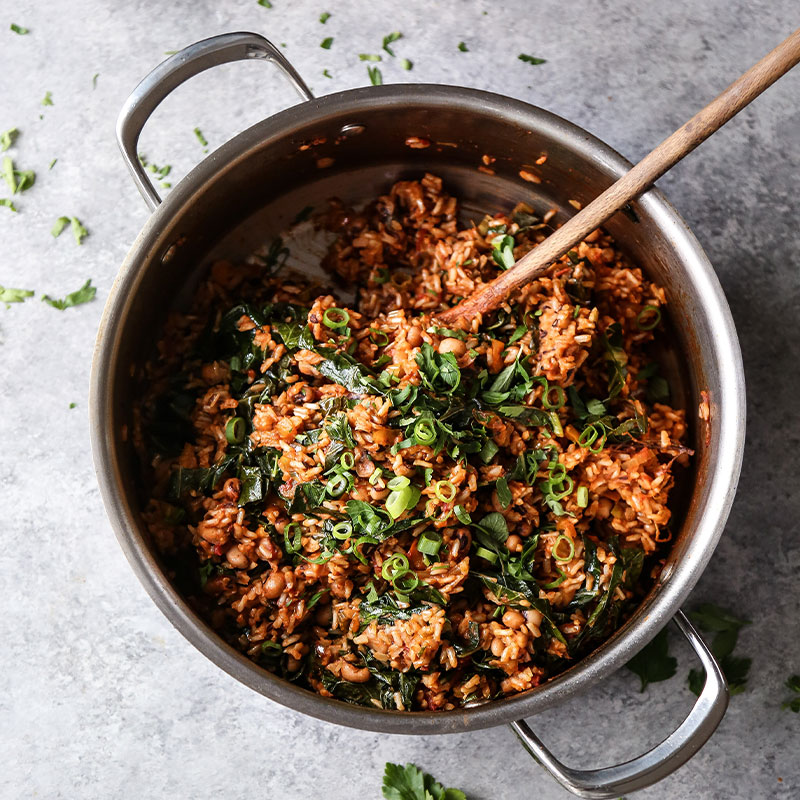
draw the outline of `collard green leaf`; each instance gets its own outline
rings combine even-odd
[[[648,684],[666,680],[675,675],[677,668],[677,660],[668,653],[668,638],[667,629],[665,628],[635,656],[627,662],[626,667],[640,678],[641,684],[640,691],[643,693]]]

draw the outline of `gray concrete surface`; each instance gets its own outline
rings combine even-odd
[[[566,795],[527,757],[507,728],[447,737],[376,736],[317,722],[283,709],[234,682],[189,646],[157,611],[131,572],[113,538],[98,494],[88,445],[87,384],[95,331],[115,270],[148,215],[117,154],[112,127],[127,92],[169,51],[218,32],[242,29],[261,32],[280,44],[318,94],[368,83],[358,52],[377,52],[385,33],[403,31],[395,52],[415,62],[410,73],[393,61],[381,64],[386,82],[429,81],[487,88],[543,106],[586,127],[632,159],[639,157],[799,24],[797,0],[620,1],[468,0],[463,2],[274,0],[270,10],[252,0],[11,2],[0,4],[0,131],[16,125],[22,132],[11,154],[21,168],[37,170],[36,186],[16,199],[19,213],[0,207],[0,284],[64,296],[91,277],[99,289],[95,303],[60,313],[35,299],[0,311],[0,486],[4,507],[0,553],[0,794],[4,798],[113,798],[378,797],[384,761],[415,762],[474,799],[553,800]],[[660,183],[707,248],[730,301],[742,341],[748,381],[749,431],[741,488],[723,540],[689,604],[714,600],[754,620],[741,636],[740,650],[754,659],[748,690],[735,698],[717,734],[688,765],[641,798],[800,798],[800,716],[780,710],[786,676],[799,671],[800,527],[798,394],[800,271],[800,74],[798,70],[778,84]],[[684,686],[690,658],[676,641],[680,674],[639,694],[636,679],[624,670],[563,707],[532,720],[536,730],[566,761],[586,766],[627,758],[659,740],[688,710],[692,698]],[[212,147],[294,99],[279,77],[263,65],[237,64],[203,75],[176,92],[148,125],[141,148],[159,163],[172,163],[174,181],[204,155],[192,132],[199,125]],[[67,232],[55,240],[49,229],[60,215],[78,215],[91,232],[80,248]],[[548,60],[535,68],[515,59],[522,51]],[[25,37],[8,30],[11,22],[31,28]],[[325,36],[335,37],[329,52],[318,45]],[[317,19],[326,10],[333,14],[324,26]],[[39,105],[48,90],[54,105]]]

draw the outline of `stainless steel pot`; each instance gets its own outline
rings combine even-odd
[[[729,309],[710,264],[690,230],[658,190],[650,189],[635,203],[635,215],[617,214],[606,226],[636,262],[667,290],[674,335],[686,363],[673,365],[672,383],[683,388],[694,427],[695,466],[682,523],[662,576],[636,613],[615,635],[562,675],[526,693],[473,708],[441,713],[411,713],[355,707],[311,693],[266,672],[222,641],[190,608],[166,576],[141,517],[136,462],[128,436],[137,370],[152,354],[166,310],[185,299],[213,254],[243,255],[281,230],[301,208],[334,195],[351,202],[374,197],[398,178],[433,171],[475,211],[510,207],[522,198],[538,208],[555,206],[568,216],[571,199],[586,203],[631,167],[625,159],[585,131],[541,109],[494,94],[462,88],[431,85],[397,85],[356,89],[316,99],[277,48],[255,33],[231,33],[196,43],[163,62],[134,91],[120,115],[117,134],[128,168],[153,213],[131,249],[112,288],[99,331],[93,367],[91,407],[94,460],[105,504],[122,548],[151,597],[180,632],[223,670],[267,697],[290,708],[327,721],[368,730],[414,734],[450,733],[510,723],[530,753],[566,787],[582,797],[609,798],[649,785],[673,771],[697,751],[716,728],[727,706],[727,686],[716,662],[679,607],[701,575],[722,532],[739,476],[745,428],[745,396],[740,352]],[[522,720],[585,689],[622,666],[672,618],[687,638],[707,673],[706,686],[686,720],[659,746],[626,764],[580,772],[562,765]],[[182,180],[162,203],[136,156],[139,131],[156,105],[180,83],[211,66],[240,59],[263,59],[279,66],[305,101],[257,124],[218,149]],[[522,181],[517,172],[543,152],[548,160],[537,168],[540,184]],[[711,411],[708,422],[695,418],[702,391],[708,393]],[[483,153],[496,157],[492,175],[477,170]],[[412,150],[406,137],[427,139],[431,146]]]

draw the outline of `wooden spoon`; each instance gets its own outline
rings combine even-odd
[[[739,78],[710,103],[661,143],[621,178],[540,244],[526,254],[511,268],[477,290],[454,307],[435,316],[445,325],[467,327],[476,315],[493,310],[512,292],[546,272],[553,263],[642,192],[650,187],[654,182],[800,61],[800,29],[798,29]]]

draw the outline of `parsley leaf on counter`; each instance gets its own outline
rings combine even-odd
[[[461,41],[458,45],[458,50],[462,52],[468,52],[468,48],[465,42]]]
[[[541,64],[546,63],[546,60],[525,54],[518,55],[518,59],[526,63],[533,65],[537,65]]]
[[[199,127],[194,127],[194,133],[197,139],[201,145],[204,149],[204,152],[207,152],[208,142]]]
[[[378,67],[373,67],[367,66],[368,75],[372,84],[377,86],[383,84],[382,73]]]
[[[404,70],[411,70],[413,65],[411,61],[408,59],[404,59],[400,62]]]
[[[324,77],[329,78],[329,79],[333,77],[332,76],[329,71],[328,69],[324,69],[322,73]]]
[[[327,37],[321,42],[320,47],[323,49],[329,50],[334,40],[333,37]]]
[[[640,692],[644,692],[648,684],[666,680],[675,675],[677,668],[677,660],[668,653],[667,629],[665,628],[656,635],[656,637],[635,656],[627,662],[626,667],[640,678],[641,684]]]
[[[6,288],[0,285],[0,302],[5,303],[7,308],[10,307],[10,303],[20,303],[24,302],[26,298],[33,296],[34,292],[30,290],[11,288]]]
[[[50,91],[47,91],[44,97],[41,102],[41,106],[53,106],[54,104],[52,100],[52,95]]]
[[[395,57],[395,54],[390,45],[394,42],[398,40],[403,37],[402,33],[395,31],[383,37],[382,47],[390,56]]]
[[[14,128],[10,128],[0,134],[0,151],[5,151],[12,147],[19,133],[18,129]]]
[[[268,9],[272,9],[273,8],[272,3],[268,0],[258,0],[258,5],[259,5]]]
[[[92,88],[95,89],[97,85],[97,81],[100,73],[95,73],[92,78]]]
[[[457,789],[445,788],[431,776],[412,764],[408,764],[404,767],[400,765],[387,762],[385,769],[382,789],[385,800],[467,800],[465,793]]]
[[[11,199],[5,198],[0,198],[0,206],[7,207],[13,212],[17,212],[18,210]]]
[[[27,27],[20,26],[14,23],[10,23],[10,30],[14,32],[19,35],[25,35],[29,33],[31,29],[25,28]]]
[[[359,60],[364,61],[377,62],[382,61],[382,57],[380,55],[360,53],[359,56]]]
[[[47,295],[42,296],[42,300],[58,310],[61,310],[89,302],[94,299],[96,292],[96,288],[91,285],[91,279],[89,279],[81,288],[69,294],[63,299],[55,299],[51,298]]]
[[[81,246],[83,238],[88,235],[88,231],[83,225],[77,217],[71,217],[63,216],[57,219],[51,231],[52,235],[57,238],[63,231],[67,224],[71,225],[72,232],[77,244]]]
[[[31,170],[17,170],[11,158],[7,156],[5,156],[0,167],[0,173],[8,186],[12,194],[20,193],[30,188],[35,183],[35,172]]]
[[[786,687],[795,694],[792,698],[784,702],[781,707],[782,709],[790,710],[795,713],[800,713],[800,675],[792,675],[786,682]]]
[[[319,18],[319,22],[324,25],[327,21],[331,16],[332,15],[328,12],[323,12]]]
[[[745,626],[751,624],[749,620],[738,618],[729,611],[711,603],[706,603],[689,613],[689,617],[704,631],[716,633],[709,648],[718,661],[728,683],[731,696],[741,693],[745,690],[751,663],[751,658],[734,656],[733,651],[736,646],[740,629]],[[689,689],[698,696],[701,692],[705,681],[705,671],[692,669],[688,675]]]

